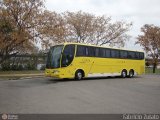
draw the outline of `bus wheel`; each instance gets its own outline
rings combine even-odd
[[[83,78],[83,74],[82,71],[78,70],[77,72],[76,70],[75,77],[76,80],[81,80]]]
[[[127,75],[127,71],[126,70],[122,70],[121,75],[122,78],[125,78]]]
[[[129,72],[129,76],[131,79],[134,75],[134,71],[131,69]]]

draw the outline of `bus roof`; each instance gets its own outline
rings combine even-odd
[[[103,46],[95,45],[88,44],[82,43],[68,42],[64,42],[66,43],[55,44],[58,45],[66,45],[70,44],[81,45],[90,46],[94,47],[107,48],[119,50],[124,50],[136,52],[143,52],[144,54],[144,51],[136,50],[132,50],[120,48],[115,48]]]

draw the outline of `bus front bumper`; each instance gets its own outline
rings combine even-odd
[[[45,76],[47,77],[60,78],[64,78],[64,74],[61,74],[63,73],[58,70],[52,70],[54,69],[50,70],[52,69],[48,69],[46,70],[45,71]]]

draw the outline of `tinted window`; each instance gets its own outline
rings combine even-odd
[[[95,55],[96,57],[100,57],[101,52],[99,48],[95,48]]]
[[[75,49],[75,45],[66,45],[63,52],[62,57],[62,67],[64,67],[70,65],[73,60],[74,56]]]
[[[135,59],[140,59],[140,57],[139,52],[135,52]]]
[[[129,51],[128,54],[128,58],[133,59],[135,58],[135,52],[133,52]]]
[[[144,53],[140,53],[140,54],[139,58],[142,59],[144,59]]]
[[[86,56],[86,47],[85,46],[77,45],[77,51],[76,56]]]
[[[120,58],[127,58],[127,51],[121,50],[120,53]]]
[[[115,58],[119,58],[119,50],[113,50],[112,48],[111,53],[111,57]]]
[[[98,49],[100,50],[99,53],[100,58],[101,57],[105,57],[106,55],[105,49],[103,48]]]
[[[86,55],[90,57],[96,56],[95,55],[95,48],[93,47],[87,47],[86,51]]]
[[[105,57],[109,58],[110,56],[111,58],[111,53],[110,49],[105,49]]]
[[[95,55],[95,47],[90,47],[78,45],[77,47],[77,51],[76,56],[85,56],[94,57]]]
[[[77,51],[76,56],[85,56],[94,57],[94,56],[98,57],[102,57],[111,58],[109,57],[116,58],[121,58],[136,59],[144,59],[144,53],[140,52],[136,52],[123,50],[119,50],[106,48],[93,47],[80,45],[77,45]]]

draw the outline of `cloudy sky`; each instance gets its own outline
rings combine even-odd
[[[128,22],[133,22],[133,25],[129,33],[132,37],[127,43],[126,42],[125,48],[127,48],[135,50],[141,50],[142,48],[138,45],[134,45],[136,38],[140,33],[141,35],[140,28],[145,24],[153,24],[159,26],[160,26],[160,0],[46,0],[46,5],[47,9],[52,10],[50,11],[55,11],[59,13],[67,11],[71,11],[73,12],[81,10],[84,12],[88,12],[97,15],[104,15],[111,16],[113,21],[120,21],[122,20]]]

